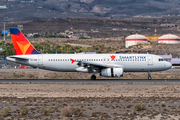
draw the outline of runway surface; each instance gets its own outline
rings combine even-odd
[[[53,72],[55,71],[51,71],[42,69],[0,69],[0,72],[13,72],[17,71],[18,73],[18,71],[25,72]],[[170,70],[162,71],[160,72],[180,72],[180,69],[168,69]]]
[[[9,82],[23,83],[26,82],[31,83],[29,82],[34,83],[55,83],[68,82],[72,82],[77,83],[75,82],[88,83],[117,83],[122,82],[126,83],[131,82],[135,83],[139,82],[140,83],[144,82],[149,83],[162,83],[166,82],[171,83],[179,83],[180,81],[180,79],[154,79],[150,80],[144,79],[99,79],[95,80],[85,79],[0,79],[0,83]]]

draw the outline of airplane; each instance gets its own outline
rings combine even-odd
[[[149,54],[85,54],[81,53],[77,54],[42,54],[37,51],[34,47],[27,39],[19,29],[15,28],[10,28],[10,32],[13,44],[15,51],[15,55],[9,56],[8,55],[7,60],[25,65],[47,70],[63,72],[77,72],[92,73],[91,80],[96,80],[96,76],[95,75],[99,73],[101,77],[123,77],[123,73],[126,72],[147,72],[148,74],[148,79],[150,80],[152,79],[150,73],[150,72],[154,72],[167,70],[171,68],[172,64],[168,62],[163,58],[157,55]]]

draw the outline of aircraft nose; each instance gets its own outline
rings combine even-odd
[[[166,65],[168,69],[172,68],[172,64],[169,62],[167,62],[167,65]]]

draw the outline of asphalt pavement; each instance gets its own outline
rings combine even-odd
[[[72,82],[77,83],[75,82],[88,83],[115,83],[122,82],[126,83],[131,82],[136,83],[140,83],[144,82],[149,83],[156,83],[154,82],[161,83],[166,83],[164,82],[171,83],[179,83],[180,81],[180,79],[154,79],[150,80],[146,79],[99,79],[95,80],[85,79],[0,79],[0,83],[4,83],[8,82],[8,83],[10,82],[11,83],[15,82],[13,83],[57,83]]]

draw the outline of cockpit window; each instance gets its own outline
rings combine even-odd
[[[159,58],[159,61],[167,61],[165,59],[161,58]]]

